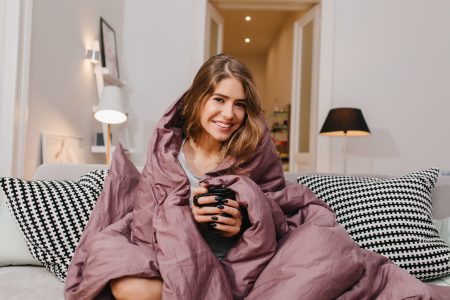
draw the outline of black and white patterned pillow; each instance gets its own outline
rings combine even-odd
[[[7,197],[7,205],[20,228],[32,255],[38,260],[51,272],[63,281],[65,281],[68,267],[74,252],[94,206],[103,188],[103,183],[109,170],[97,170],[86,174],[76,181],[61,180],[57,181],[38,180],[30,181],[7,177],[0,178],[1,185]]]
[[[299,176],[298,182],[307,186],[320,198],[335,210],[337,222],[343,225],[352,238],[363,248],[371,250],[388,257],[396,264],[421,280],[433,279],[450,274],[450,249],[440,237],[432,222],[432,208],[431,191],[438,177],[439,170],[433,168],[399,177],[383,179],[343,176],[317,175]]]

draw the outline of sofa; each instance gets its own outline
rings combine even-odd
[[[15,244],[7,255],[0,253],[0,299],[45,299],[49,300],[63,299],[63,293],[64,283],[39,263],[29,252],[17,225],[12,223],[12,218],[5,204],[5,200],[1,198],[0,215],[0,230],[2,242],[0,245],[0,249],[6,247],[5,245]],[[41,165],[37,170],[33,180],[77,180],[82,175],[94,170],[102,170],[107,169],[105,165],[84,164],[80,165],[50,164],[46,165]],[[440,176],[432,191],[433,219],[437,219],[441,220],[450,217],[450,176]],[[450,275],[432,280],[429,283],[450,286]],[[287,181],[296,182],[300,174],[286,172],[285,175]],[[446,224],[441,231],[441,235],[449,234],[449,229]],[[436,221],[437,226],[442,225],[441,221]],[[337,174],[327,176],[339,176]],[[450,237],[447,235],[447,242]]]

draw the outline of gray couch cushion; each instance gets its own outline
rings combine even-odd
[[[0,267],[0,299],[17,300],[31,299],[54,300],[64,300],[64,283],[52,274],[44,267],[29,266]]]

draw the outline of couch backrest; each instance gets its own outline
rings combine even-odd
[[[97,164],[44,164],[39,166],[35,174],[34,179],[39,180],[52,180],[56,179],[77,180],[79,177],[88,172],[94,170],[107,168],[107,165]],[[440,176],[432,192],[433,210],[433,217],[438,219],[450,216],[450,176]],[[285,177],[287,181],[296,183],[299,173],[285,172]],[[354,176],[379,177],[386,178],[389,176],[377,175],[351,175]],[[142,167],[138,167],[139,170],[142,170]]]
[[[107,167],[106,165],[98,164],[43,164],[38,167],[34,175],[34,180],[56,180],[54,179],[63,180],[75,180],[79,179],[82,175],[94,170],[102,169],[106,169]]]

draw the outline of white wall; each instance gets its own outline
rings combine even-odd
[[[93,118],[92,107],[97,104],[97,87],[91,63],[84,58],[86,49],[91,47],[92,41],[99,38],[99,20],[100,16],[104,17],[116,31],[119,56],[123,53],[123,0],[99,0],[95,1],[85,0],[71,1],[35,0],[33,7],[30,69],[29,92],[29,115],[28,119],[25,161],[25,177],[30,178],[41,161],[40,137],[41,133],[47,133],[83,137],[85,145],[85,157],[87,163],[103,163],[104,155],[90,153],[90,146],[93,142],[95,132],[101,131],[100,123]],[[119,57],[119,67],[122,71],[123,64]]]
[[[98,36],[98,16],[103,15],[115,29],[118,37],[121,77],[129,83],[127,89],[130,109],[128,126],[130,130],[132,146],[137,152],[131,156],[138,166],[144,163],[148,140],[163,111],[188,87],[195,71],[201,62],[203,30],[204,0],[198,1],[80,1],[62,2],[47,0],[35,0],[33,11],[33,28],[30,79],[30,103],[26,155],[27,177],[31,176],[39,161],[39,134],[43,132],[82,136],[87,144],[87,162],[103,162],[103,156],[90,154],[89,147],[95,132],[100,130],[100,125],[93,119],[91,109],[97,102],[95,81],[90,64],[83,59],[84,51],[90,42]],[[373,133],[372,137],[349,140],[348,172],[353,173],[383,173],[396,174],[431,166],[450,169],[449,143],[445,135],[449,128],[448,115],[450,108],[450,70],[448,29],[450,25],[450,1],[435,0],[432,5],[425,5],[417,0],[378,1],[360,0],[338,0],[333,3],[333,41],[326,44],[333,49],[327,69],[321,64],[321,76],[330,75],[329,107],[356,106],[361,108]],[[319,137],[322,153],[331,153],[329,162],[321,170],[342,171],[341,140],[331,139],[331,148],[325,137]],[[281,91],[290,91],[290,79],[289,86],[279,85]],[[265,99],[274,98],[266,90]],[[321,106],[326,94],[322,92]],[[326,115],[321,113],[319,123]]]
[[[348,139],[348,162],[347,169],[349,173],[374,173],[399,174],[432,166],[436,166],[446,170],[450,170],[450,138],[448,134],[450,127],[450,2],[446,0],[436,0],[426,4],[418,0],[380,0],[376,1],[362,0],[337,0],[335,6],[335,31],[332,100],[332,107],[352,106],[361,108],[372,133],[371,137]],[[342,171],[341,139],[320,136],[320,139],[332,139],[330,171]]]
[[[29,1],[24,0],[22,1],[5,0],[0,3],[0,107],[0,176],[14,176],[21,175],[18,169],[18,158],[23,155],[17,145],[24,141],[20,137],[22,130],[21,123],[19,119],[23,105],[25,81],[22,71],[28,67],[27,63],[23,60],[24,54],[28,50],[25,36],[25,32],[28,27],[26,21],[21,27],[20,25],[23,20],[27,18],[29,10]]]
[[[127,88],[130,106],[129,120],[127,124],[130,130],[132,147],[136,149],[136,153],[132,154],[132,158],[135,164],[143,165],[145,161],[148,142],[155,126],[168,106],[178,98],[190,85],[194,74],[202,59],[203,40],[204,30],[204,23],[199,21],[205,19],[205,0],[178,0],[176,1],[125,1],[124,52],[124,70],[123,75],[129,84]]]
[[[5,63],[4,60],[5,46],[6,46],[4,42],[5,38],[6,24],[6,19],[5,15],[6,11],[6,1],[1,1],[0,4],[0,67],[3,71]],[[0,138],[4,139],[8,139],[11,132],[11,126],[9,123],[9,119],[5,119],[6,101],[1,94],[0,99],[0,114],[1,118],[0,127]],[[0,176],[6,176],[11,175],[11,168],[10,163],[8,157],[10,156],[9,149],[2,144],[0,147]],[[0,87],[3,92],[4,86],[4,78],[3,73],[5,72],[0,72]]]
[[[166,108],[189,87],[193,76],[203,60],[204,21],[206,8],[206,0],[176,1],[143,1],[103,0],[93,1],[85,0],[64,2],[52,0],[35,0],[33,11],[29,95],[29,114],[27,130],[25,161],[25,177],[30,178],[41,161],[40,137],[42,133],[47,133],[83,137],[85,145],[85,157],[87,163],[104,163],[104,154],[91,154],[90,147],[94,141],[94,134],[101,131],[101,125],[93,118],[92,107],[97,104],[97,87],[91,63],[84,58],[86,48],[90,48],[92,41],[99,38],[99,19],[101,15],[116,30],[120,75],[129,84],[124,88],[129,111],[129,120],[122,126],[115,126],[115,139],[126,143],[123,129],[128,128],[129,146],[137,151],[130,156],[137,165],[144,165],[148,140],[157,122]]]

